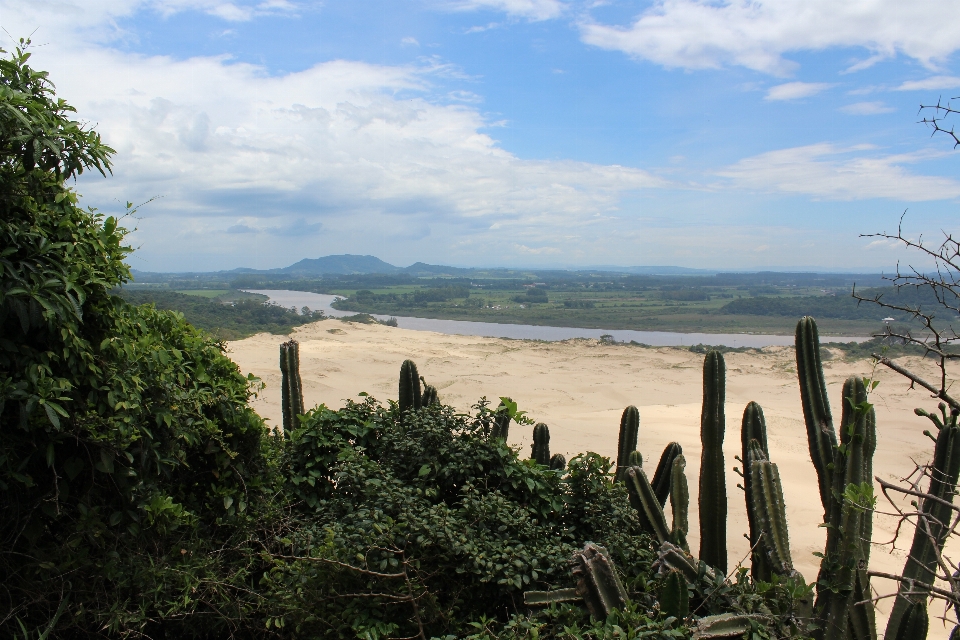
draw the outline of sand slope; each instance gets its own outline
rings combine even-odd
[[[700,547],[696,504],[700,453],[699,426],[702,390],[702,355],[675,348],[651,348],[602,344],[592,339],[549,343],[447,335],[327,320],[299,328],[292,336],[301,342],[301,370],[306,405],[342,406],[344,400],[364,391],[383,401],[397,398],[399,369],[403,360],[412,357],[427,382],[438,387],[442,401],[465,411],[481,397],[511,396],[533,418],[551,426],[551,450],[570,456],[587,449],[615,459],[620,413],[629,403],[639,407],[641,419],[639,447],[651,472],[667,442],[679,441],[684,451],[691,494],[690,541],[694,553]],[[794,562],[809,582],[815,580],[819,561],[812,553],[822,552],[825,534],[815,472],[809,458],[792,348],[773,347],[760,354],[727,354],[726,468],[738,466],[740,422],[745,405],[752,400],[762,405],[766,418],[771,459],[778,464],[784,486]],[[878,370],[881,383],[872,397],[878,413],[878,447],[874,462],[877,475],[895,481],[914,469],[913,459],[925,463],[932,455],[932,442],[921,433],[931,425],[912,413],[918,405],[932,411],[937,405],[925,393],[910,389],[894,372]],[[268,386],[253,407],[274,425],[280,424],[279,345],[286,337],[263,334],[229,344],[230,354],[244,372],[259,376]],[[727,473],[729,562],[732,568],[748,552],[746,512],[737,474]],[[824,364],[833,410],[839,423],[841,385],[847,376],[871,374],[871,362],[831,360]],[[904,552],[875,546],[870,568],[898,573],[903,565]],[[878,515],[874,530],[874,542],[891,540],[895,521]],[[510,442],[529,455],[531,429],[512,426]],[[948,635],[939,622],[931,620],[931,639]],[[877,580],[874,586],[882,593],[892,592],[894,585]],[[931,605],[931,617],[944,614],[942,605]],[[911,365],[930,374],[930,366],[908,361]],[[910,540],[905,536],[899,546],[908,548]]]

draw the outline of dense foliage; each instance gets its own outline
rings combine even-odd
[[[225,304],[221,300],[169,291],[152,289],[139,290],[132,289],[121,289],[119,295],[132,304],[153,304],[158,309],[178,312],[192,325],[205,331],[222,340],[237,340],[259,333],[287,334],[295,328],[324,318],[323,312],[298,313],[290,309],[253,299],[241,299]]]

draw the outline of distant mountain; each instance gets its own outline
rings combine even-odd
[[[621,273],[637,275],[712,275],[717,273],[717,270],[700,269],[674,266],[635,266],[627,267],[604,265],[591,267],[576,270],[580,271],[595,271]]]
[[[359,255],[344,254],[326,256],[314,259],[304,259],[290,266],[277,270],[277,272],[291,275],[304,276],[331,274],[345,275],[366,274],[392,274],[402,272],[400,268],[385,262],[374,256],[368,255]]]
[[[474,268],[462,268],[437,265],[432,265],[421,262],[418,262],[405,268],[401,269],[401,271],[415,277],[428,276],[469,276],[475,274],[478,270]]]

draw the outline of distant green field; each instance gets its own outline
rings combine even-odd
[[[203,289],[188,289],[186,290],[177,290],[176,293],[207,298],[215,298],[223,296],[230,293],[230,290],[222,289],[205,290]]]

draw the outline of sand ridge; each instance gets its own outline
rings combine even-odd
[[[591,450],[615,459],[620,415],[629,403],[639,407],[641,423],[638,448],[643,454],[645,468],[653,470],[665,445],[676,440],[684,449],[691,499],[689,540],[694,553],[699,547],[697,508],[703,356],[681,348],[607,344],[591,339],[545,342],[449,335],[330,320],[299,327],[291,336],[299,341],[305,405],[309,407],[322,403],[335,408],[364,390],[382,401],[397,398],[399,369],[403,359],[412,358],[427,382],[438,387],[442,401],[466,412],[482,395],[494,401],[501,396],[510,396],[535,420],[550,425],[551,451],[570,456]],[[819,560],[811,554],[823,551],[825,534],[815,472],[809,457],[792,347],[771,347],[759,352],[726,354],[726,435],[724,445],[728,502],[728,551],[731,570],[747,553],[747,518],[734,457],[740,453],[740,423],[745,405],[752,400],[762,405],[767,423],[770,457],[780,467],[794,562],[809,582],[815,581]],[[881,367],[875,373],[881,383],[871,397],[877,410],[878,444],[874,462],[875,474],[895,482],[932,456],[932,443],[922,432],[932,425],[912,413],[916,406],[934,410],[937,404],[924,392],[910,389],[901,377]],[[258,375],[267,387],[252,406],[274,426],[280,423],[279,344],[288,337],[263,334],[229,344],[229,354],[245,373]],[[837,359],[823,362],[831,405],[839,423],[841,385],[849,375],[872,375],[872,362]],[[896,574],[902,569],[905,551],[875,546],[870,568]],[[510,443],[520,447],[521,455],[529,456],[532,429],[511,425]],[[894,519],[875,517],[874,543],[893,538]],[[943,615],[943,605],[931,605],[931,639],[948,634],[934,616]],[[908,358],[907,364],[930,377],[933,365]],[[892,592],[892,582],[874,581],[880,593]],[[908,547],[911,539],[905,536],[898,546]]]

